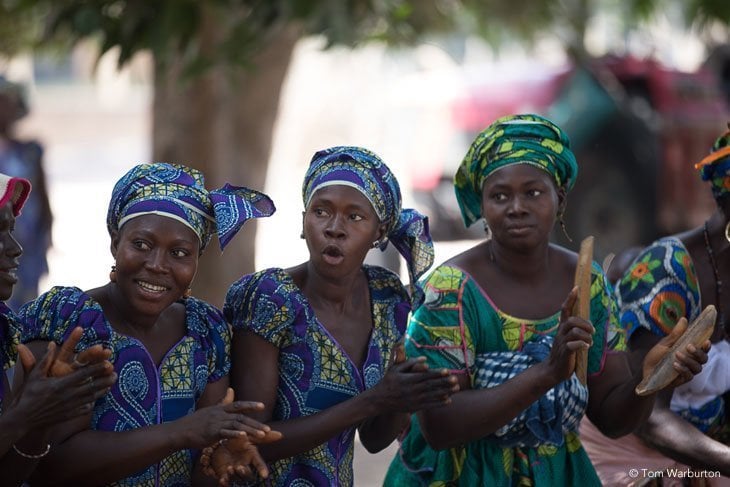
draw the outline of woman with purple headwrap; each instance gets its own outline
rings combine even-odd
[[[638,255],[616,285],[621,326],[625,328],[630,348],[641,356],[663,337],[671,333],[680,318],[694,320],[707,305],[715,305],[718,314],[708,359],[701,372],[686,384],[660,392],[651,415],[634,434],[613,442],[595,434],[590,424],[581,428],[587,435],[586,447],[604,483],[608,485],[623,485],[630,481],[627,475],[628,469],[647,466],[651,472],[673,468],[682,472],[691,468],[721,473],[725,477],[730,477],[730,426],[727,395],[730,390],[730,321],[728,304],[730,284],[730,129],[716,140],[709,155],[695,165],[704,181],[708,182],[718,208],[702,225],[680,234],[659,239]],[[709,485],[730,485],[730,478],[710,478]]]
[[[315,153],[303,182],[303,233],[310,255],[309,261],[288,269],[272,268],[244,276],[230,288],[223,311],[234,326],[232,382],[237,395],[265,402],[265,409],[253,416],[283,434],[283,440],[259,447],[271,470],[271,486],[306,485],[353,485],[353,441],[357,428],[363,445],[372,453],[387,447],[408,422],[406,413],[447,403],[456,381],[444,370],[428,370],[418,358],[407,361],[396,352],[396,345],[403,335],[409,311],[423,296],[415,280],[432,265],[433,250],[426,219],[414,210],[401,208],[401,193],[394,175],[376,154],[359,147],[335,147]],[[394,273],[382,268],[363,264],[368,251],[391,243],[405,259],[411,280],[409,293]],[[229,440],[214,453],[235,445],[236,440]]]
[[[450,404],[414,415],[398,456],[392,462],[384,484],[390,486],[533,486],[537,487],[599,485],[599,481],[577,433],[581,418],[587,414],[608,434],[618,436],[628,433],[649,414],[655,397],[638,397],[633,390],[643,375],[641,363],[630,368],[618,328],[610,286],[599,265],[592,263],[589,321],[572,315],[577,293],[573,283],[578,255],[548,241],[554,226],[565,207],[567,193],[575,183],[578,167],[565,132],[546,118],[529,114],[503,117],[482,131],[472,144],[454,178],[456,195],[466,226],[481,220],[489,231],[485,240],[437,267],[425,281],[425,303],[412,314],[407,333],[406,356],[426,355],[428,366],[450,368],[459,378],[459,391],[452,396]],[[705,357],[701,351],[674,367],[685,381],[698,372]],[[677,333],[654,348],[644,363],[643,374],[665,354]],[[577,350],[586,350],[588,379],[584,385],[574,373]]]
[[[269,428],[243,415],[264,407],[256,402],[233,402],[228,386],[230,330],[219,309],[189,295],[189,287],[197,271],[198,259],[216,232],[222,249],[248,219],[269,216],[275,209],[267,196],[252,190],[227,185],[220,189],[207,191],[201,172],[181,165],[157,163],[135,166],[115,184],[106,218],[114,261],[107,285],[86,291],[73,287],[55,287],[21,309],[20,316],[26,327],[21,339],[36,348],[48,341],[62,342],[77,325],[83,328],[81,347],[100,343],[114,352],[111,360],[119,378],[113,388],[94,404],[92,413],[67,423],[54,440],[54,448],[43,460],[33,479],[41,484],[151,486],[188,486],[214,480],[193,475],[198,450],[222,439],[248,434],[257,439],[273,434]],[[266,475],[265,465],[259,460],[260,473]]]

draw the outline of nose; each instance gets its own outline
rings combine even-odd
[[[12,234],[8,233],[7,238],[3,239],[2,246],[2,251],[7,255],[12,258],[18,258],[23,252],[22,247]]]
[[[520,215],[525,214],[527,210],[525,204],[522,197],[518,195],[512,198],[508,207],[508,210],[511,215]]]
[[[331,218],[330,218],[325,229],[325,233],[327,237],[334,238],[341,238],[345,236],[344,224],[343,223],[344,218],[338,215],[335,215]]]
[[[169,267],[167,259],[167,253],[161,249],[155,249],[150,252],[149,257],[145,262],[145,266],[150,270],[154,272],[162,273],[167,272]]]

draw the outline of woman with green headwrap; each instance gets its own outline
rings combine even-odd
[[[576,434],[581,418],[586,414],[607,434],[618,436],[631,432],[650,412],[655,398],[636,396],[634,388],[642,377],[641,365],[629,363],[622,334],[617,333],[615,307],[607,280],[599,266],[593,263],[591,281],[590,321],[571,316],[577,293],[573,286],[577,255],[548,241],[552,230],[565,205],[567,193],[575,183],[577,165],[564,131],[548,120],[532,114],[499,118],[476,138],[455,176],[456,195],[467,226],[483,218],[491,237],[437,267],[425,281],[425,303],[411,316],[406,343],[406,356],[424,355],[430,367],[449,367],[459,378],[460,391],[454,394],[449,405],[415,414],[386,478],[385,485],[535,485],[599,485],[598,478]],[[678,381],[685,381],[700,370],[706,357],[702,350],[681,355]],[[587,349],[589,378],[585,386],[574,376],[576,350]],[[651,350],[642,366],[646,370],[658,361],[677,337],[676,332]]]

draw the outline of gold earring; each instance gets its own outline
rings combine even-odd
[[[728,242],[730,242],[730,221],[727,222],[725,229],[725,237]]]
[[[191,297],[192,293],[192,292],[191,288],[187,288],[183,295],[184,298],[188,298]]]
[[[111,270],[109,274],[109,278],[111,282],[116,282],[116,265],[112,265],[111,268]]]

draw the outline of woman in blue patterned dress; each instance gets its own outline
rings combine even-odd
[[[302,485],[352,485],[354,437],[357,428],[363,445],[372,453],[387,447],[408,422],[405,413],[446,403],[455,386],[455,379],[444,370],[427,370],[420,359],[404,361],[394,351],[404,332],[411,303],[420,299],[420,289],[415,286],[416,279],[432,264],[433,250],[426,219],[414,210],[401,209],[401,195],[395,176],[374,153],[358,147],[335,147],[315,153],[303,183],[303,235],[311,255],[308,261],[290,269],[271,268],[243,277],[230,288],[224,309],[234,328],[232,381],[237,395],[265,402],[265,410],[253,416],[283,433],[282,441],[259,447],[271,470],[271,484],[277,486]],[[411,297],[396,275],[385,269],[362,264],[370,248],[384,248],[389,241],[405,257],[411,279]]]
[[[729,300],[730,278],[730,129],[716,140],[710,154],[694,166],[701,171],[701,178],[709,183],[717,208],[704,224],[680,234],[659,239],[637,256],[617,285],[621,324],[626,330],[629,346],[640,355],[673,330],[680,317],[694,320],[707,305],[715,305],[718,315],[708,360],[701,373],[685,384],[675,388],[668,388],[660,393],[651,415],[634,435],[612,442],[591,434],[591,440],[586,446],[604,482],[613,485],[625,483],[627,469],[615,464],[617,459],[625,460],[627,450],[635,456],[629,467],[649,462],[635,458],[651,459],[653,470],[690,467],[720,472],[725,477],[730,477],[730,425],[727,399],[730,388]],[[730,485],[730,478],[709,479],[710,485]]]
[[[247,189],[227,185],[211,192],[205,188],[202,173],[184,166],[164,163],[136,165],[115,184],[107,215],[107,226],[111,239],[111,252],[115,262],[106,285],[86,291],[73,287],[55,287],[21,309],[20,315],[25,325],[23,341],[63,341],[76,325],[84,329],[81,345],[102,344],[113,351],[112,361],[119,379],[111,391],[95,403],[92,414],[66,424],[50,454],[46,457],[35,475],[41,484],[152,486],[187,486],[213,480],[193,477],[197,450],[224,438],[240,436],[245,432],[258,437],[265,436],[269,428],[243,415],[263,406],[255,403],[239,402],[220,404],[228,389],[230,335],[228,325],[218,309],[187,294],[201,254],[216,231],[222,249],[249,218],[270,215],[275,209],[266,195]]]
[[[15,315],[4,302],[12,295],[17,279],[18,260],[23,250],[12,234],[16,221],[30,190],[30,181],[0,174],[0,358],[2,365],[0,380],[0,485],[18,486],[30,476],[40,459],[47,455],[51,447],[49,440],[52,427],[72,417],[88,413],[94,401],[106,393],[116,378],[108,359],[110,352],[97,347],[81,353],[79,360],[88,363],[82,367],[78,361],[73,362],[71,350],[80,336],[80,328],[58,351],[53,344],[38,364],[28,349],[18,343],[21,327]],[[5,373],[16,361],[20,364],[15,375],[22,378],[22,387],[11,390]]]
[[[576,432],[585,413],[608,434],[616,436],[628,433],[650,413],[654,397],[639,397],[633,392],[642,375],[642,365],[630,368],[616,323],[615,306],[606,277],[595,262],[592,267],[589,321],[571,315],[576,298],[574,283],[577,254],[550,243],[549,238],[577,176],[577,165],[566,134],[551,121],[536,115],[516,115],[498,119],[475,138],[454,178],[457,199],[467,226],[483,218],[492,236],[436,268],[425,281],[426,301],[410,318],[406,356],[425,355],[432,367],[446,367],[458,374],[460,388],[447,406],[414,414],[410,429],[390,467],[385,484],[389,486],[594,486],[600,483]],[[575,374],[575,351],[582,349],[587,350],[587,384],[582,384]],[[699,351],[698,356],[676,366],[685,381],[700,369],[704,354]],[[646,359],[643,372],[666,353],[670,340],[663,341]]]

